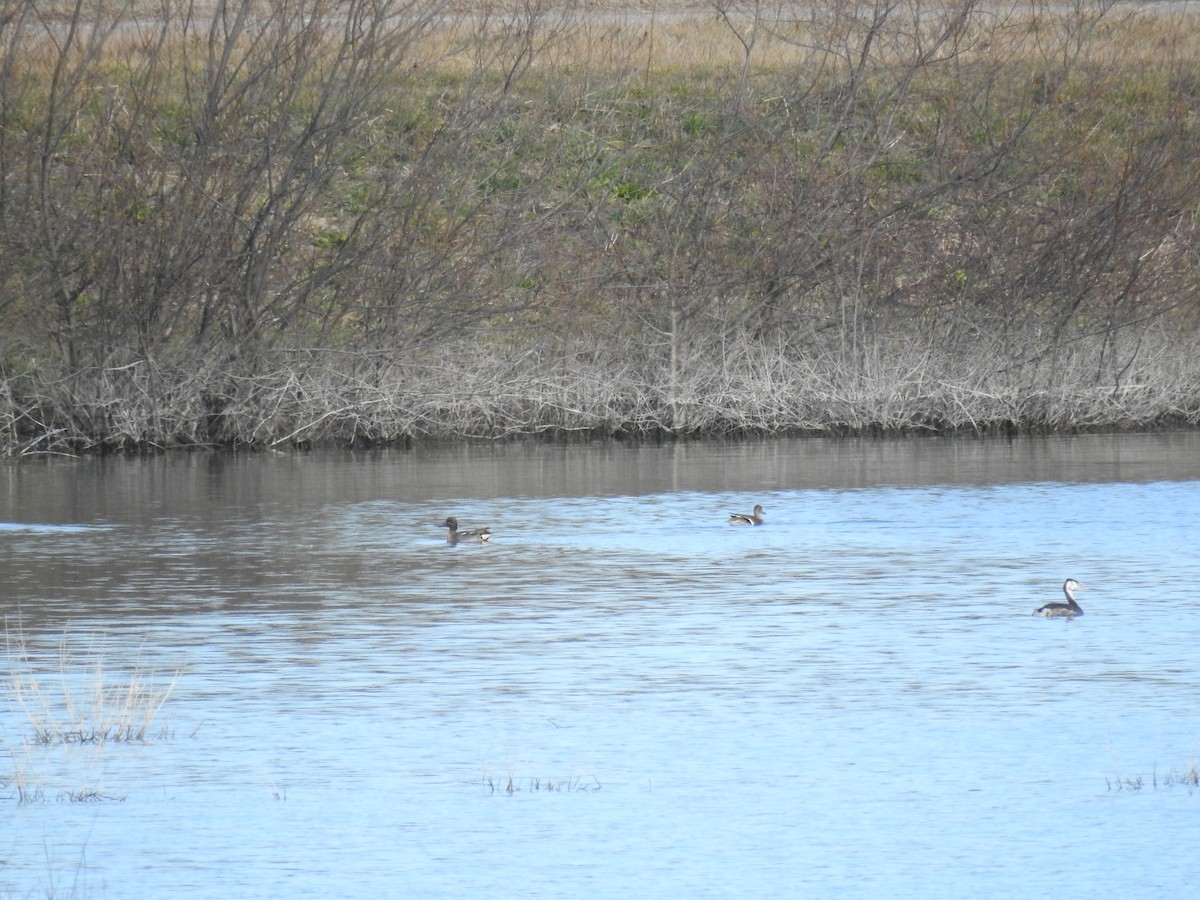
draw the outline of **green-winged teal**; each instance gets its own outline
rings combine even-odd
[[[491,536],[490,528],[482,528],[459,530],[459,525],[457,519],[451,515],[441,525],[449,529],[447,537],[450,542],[468,541],[487,542]]]
[[[752,514],[735,513],[730,515],[729,524],[738,525],[759,525],[763,524],[763,508],[760,504],[755,506]]]

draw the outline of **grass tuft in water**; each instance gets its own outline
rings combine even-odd
[[[80,790],[63,792],[62,797],[72,802],[95,802],[116,801],[118,802],[126,800],[125,796],[118,796],[107,794],[95,789],[84,789]]]
[[[151,738],[164,739],[173,735],[168,722],[160,721],[162,710],[176,687],[181,671],[177,670],[166,680],[159,679],[154,672],[144,667],[139,655],[130,666],[119,666],[115,673],[108,666],[103,651],[73,652],[66,635],[60,640],[54,665],[46,667],[30,650],[23,634],[6,632],[9,689],[30,723],[34,744],[46,745],[144,741]]]
[[[505,777],[495,778],[486,774],[478,784],[488,788],[490,793],[505,793],[511,795],[521,792],[535,793],[540,792],[594,792],[602,789],[602,785],[595,776],[584,777],[578,776],[556,779],[542,779],[537,777],[517,778],[512,772]]]
[[[1200,790],[1200,768],[1196,762],[1192,762],[1187,769],[1179,770],[1172,770],[1159,777],[1156,766],[1152,773],[1149,784],[1153,790],[1164,789],[1176,786],[1183,786],[1190,795]],[[1117,776],[1113,778],[1106,778],[1109,792],[1132,791],[1139,791],[1148,785],[1145,778],[1139,774],[1134,776]]]
[[[40,803],[52,798],[60,802],[83,803],[125,800],[125,796],[109,792],[101,786],[111,745],[170,738],[174,733],[162,713],[182,673],[179,669],[162,678],[143,664],[140,652],[131,660],[115,664],[107,658],[102,645],[83,651],[73,650],[65,634],[55,649],[37,652],[20,629],[6,629],[6,672],[8,690],[28,721],[30,732],[16,744],[3,748],[12,763],[11,775],[0,778],[0,785],[20,804]],[[47,787],[63,779],[72,783],[60,788]]]

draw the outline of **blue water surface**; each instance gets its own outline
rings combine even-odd
[[[1038,442],[782,442],[641,447],[482,447],[399,454],[84,461],[19,467],[0,506],[8,685],[1,707],[0,896],[193,897],[1185,897],[1194,881],[1191,847],[1200,833],[1200,791],[1186,780],[1200,761],[1197,564],[1200,457],[1195,436],[1072,437]],[[38,744],[35,723],[96,721],[135,680],[144,695],[168,694],[144,741]],[[1031,616],[1071,576],[1084,583],[1082,618],[1063,621]],[[490,543],[449,545],[438,525],[447,514],[494,529]],[[765,526],[729,527],[727,515],[764,505]]]

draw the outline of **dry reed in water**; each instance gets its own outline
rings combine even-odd
[[[60,639],[53,670],[41,668],[24,635],[6,632],[9,690],[28,720],[35,744],[44,745],[144,741],[148,738],[169,736],[168,725],[160,720],[163,709],[176,687],[181,671],[176,669],[165,681],[143,666],[139,655],[130,666],[117,669],[115,673],[108,668],[102,651],[90,651],[81,656],[72,652],[67,636]],[[160,730],[151,732],[157,722]]]

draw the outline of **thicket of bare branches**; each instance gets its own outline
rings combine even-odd
[[[714,0],[703,17],[601,15],[537,0],[460,9],[448,0],[269,0],[40,3],[0,0],[0,438],[8,451],[388,439],[537,433],[751,433],[1140,426],[1200,420],[1196,216],[1200,206],[1200,70],[1194,17],[1116,8],[1107,0],[1066,4],[840,0],[810,8]]]

